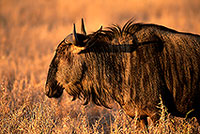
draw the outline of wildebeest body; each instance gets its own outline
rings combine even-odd
[[[159,97],[161,97],[169,112],[176,116],[184,116],[190,111],[194,111],[189,115],[196,116],[199,121],[200,103],[200,69],[199,64],[200,54],[199,50],[200,46],[200,36],[192,34],[179,32],[159,25],[135,23],[128,21],[123,28],[116,26],[110,27],[106,30],[99,30],[92,34],[70,34],[65,40],[61,42],[57,48],[55,56],[51,63],[46,84],[47,94],[50,97],[59,97],[64,89],[75,98],[83,98],[86,104],[91,100],[96,104],[108,107],[110,101],[115,100],[124,109],[126,113],[132,117],[137,113],[141,119],[146,120],[146,117],[150,117],[155,123],[159,118],[159,110],[157,107],[160,101]],[[76,35],[76,39],[73,39],[74,35]]]

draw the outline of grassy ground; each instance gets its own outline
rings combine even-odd
[[[80,101],[71,102],[71,97],[64,93],[60,99],[50,99],[45,96],[43,92],[49,64],[52,58],[56,47],[61,40],[72,31],[72,25],[75,21],[80,26],[80,20],[83,16],[86,22],[86,27],[89,32],[97,30],[101,25],[108,26],[114,23],[122,24],[129,19],[133,17],[139,22],[160,24],[181,31],[190,32],[200,34],[200,26],[199,22],[200,18],[200,1],[198,0],[171,0],[165,2],[157,0],[126,0],[128,1],[117,0],[113,2],[110,0],[105,1],[89,0],[81,1],[54,0],[50,1],[40,0],[0,0],[0,133],[78,133],[167,133],[200,133],[200,128],[197,124],[196,119],[192,119],[187,121],[183,118],[176,118],[165,112],[163,105],[159,105],[161,110],[161,117],[156,126],[150,126],[147,131],[136,126],[137,118],[132,119],[125,115],[123,111],[116,107],[110,110],[101,107],[97,107],[92,104],[85,106],[81,105]]]

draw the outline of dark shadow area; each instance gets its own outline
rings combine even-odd
[[[157,49],[160,53],[162,51],[164,46],[163,47],[163,42],[161,41],[157,42],[151,41],[147,41],[149,42],[136,43],[132,42],[134,43],[132,45],[128,44],[116,45],[104,45],[104,46],[100,44],[101,45],[95,44],[96,46],[89,48],[85,50],[81,51],[81,53],[86,53],[90,52],[101,53],[132,53],[132,52],[137,50],[137,48],[143,47],[148,45],[154,47],[156,47],[156,51]]]

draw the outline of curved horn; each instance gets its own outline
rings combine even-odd
[[[84,21],[82,17],[81,21],[82,19],[81,28],[81,33],[85,35],[86,35],[86,29],[85,31]]]
[[[74,23],[73,36],[73,42],[76,44],[78,41],[77,33],[76,32],[76,27]]]

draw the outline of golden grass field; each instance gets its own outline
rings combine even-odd
[[[78,31],[80,30],[80,19],[84,18],[86,25],[86,29],[89,33],[96,30],[102,25],[105,27],[115,23],[122,25],[131,18],[135,18],[136,22],[150,23],[154,23],[166,26],[181,31],[200,34],[200,0],[167,0],[163,1],[159,0],[105,0],[53,0],[49,1],[45,0],[0,0],[0,134],[13,133],[25,133],[36,134],[40,133],[44,134],[55,133],[82,133],[84,134],[93,133],[97,134],[102,133],[122,134],[137,133],[154,133],[158,134],[163,133],[200,133],[200,127],[195,118],[187,121],[183,118],[172,117],[167,113],[165,108],[162,104],[158,104],[161,110],[161,117],[156,126],[149,126],[148,131],[136,126],[137,118],[132,119],[125,115],[123,111],[117,105],[110,110],[90,104],[86,106],[81,105],[80,101],[71,101],[71,97],[64,93],[62,97],[56,100],[47,98],[44,94],[44,89],[48,68],[58,43],[65,38],[68,34],[72,32],[72,25],[76,22]]]

